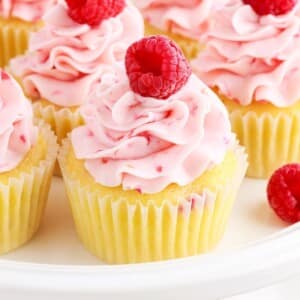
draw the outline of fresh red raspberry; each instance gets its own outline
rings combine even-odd
[[[142,96],[147,97],[152,97],[160,99],[165,99],[178,91],[187,81],[191,73],[191,68],[179,47],[172,41],[162,36],[150,36],[142,39],[136,42],[129,47],[126,54],[125,61],[127,73],[130,83],[131,89]]]
[[[102,21],[111,17],[115,17],[124,9],[125,5],[125,0],[66,0],[69,9],[68,13],[73,20],[80,24],[87,24],[91,26],[96,26],[100,25]]]
[[[277,15],[281,15],[287,13],[292,10],[295,5],[297,1],[298,0],[243,0],[244,4],[249,4],[258,15],[266,15],[271,14],[277,16]]]
[[[300,221],[300,164],[288,164],[275,171],[270,180],[267,187],[267,193],[269,202],[271,206],[279,217],[283,220],[287,222],[294,223]]]

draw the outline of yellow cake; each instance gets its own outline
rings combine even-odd
[[[32,101],[36,118],[42,119],[49,124],[56,134],[59,142],[74,128],[82,124],[82,119],[79,112],[79,107],[95,92],[94,87],[97,82],[101,81],[101,77],[107,68],[115,68],[124,58],[126,46],[143,35],[144,27],[142,18],[136,7],[126,2],[125,7],[116,15],[107,18],[104,24],[101,19],[98,24],[90,25],[87,19],[85,25],[69,13],[68,3],[59,3],[50,10],[45,19],[43,28],[32,35],[27,53],[12,60],[9,66],[10,71],[22,86],[27,96]],[[118,28],[114,27],[117,21]],[[71,31],[70,24],[74,25]],[[110,31],[113,27],[114,32]]]
[[[288,107],[280,108],[268,103],[259,103],[255,102],[247,106],[242,106],[220,95],[227,109],[228,109],[233,131],[236,133],[240,143],[246,147],[249,161],[249,167],[247,173],[248,176],[256,178],[267,178],[277,169],[281,166],[288,163],[300,161],[300,102]]]
[[[213,249],[222,237],[239,187],[246,171],[247,159],[242,147],[238,146],[235,137],[232,133],[226,109],[216,95],[192,73],[187,60],[176,44],[165,37],[158,35],[144,38],[134,43],[128,48],[126,56],[126,68],[106,74],[112,83],[98,89],[103,91],[81,108],[84,125],[74,129],[68,138],[64,141],[58,158],[72,209],[74,219],[79,236],[86,248],[102,260],[109,263],[130,263],[154,261],[196,255]],[[156,89],[156,83],[164,80],[157,70],[162,70],[161,63],[168,70],[168,62],[158,59],[157,46],[164,48],[165,53],[174,52],[174,61],[178,62],[178,72],[187,77],[176,77],[160,85],[161,89]],[[151,65],[144,58],[145,52],[149,59],[154,58]]]
[[[39,228],[44,212],[47,200],[57,152],[56,138],[49,127],[40,123],[39,126],[39,136],[36,144],[28,153],[24,159],[17,167],[10,171],[4,173],[0,173],[0,254],[6,253],[21,246],[32,238]]]
[[[56,137],[48,125],[42,122],[34,124],[33,117],[33,113],[31,105],[24,95],[21,88],[13,78],[7,73],[0,69],[0,142],[1,146],[0,151],[0,254],[8,252],[19,247],[30,240],[39,227],[43,214],[47,199],[58,149],[56,141]]]
[[[214,249],[222,237],[226,227],[238,189],[245,172],[246,164],[246,156],[241,147],[236,146],[226,154],[223,162],[209,170],[191,183],[183,187],[173,184],[157,194],[142,195],[136,191],[124,191],[121,187],[109,188],[95,182],[91,175],[87,171],[82,160],[76,159],[68,138],[63,144],[59,157],[60,163],[78,234],[85,247],[100,259],[109,263],[132,263],[162,260],[195,255]],[[192,203],[186,199],[193,193],[209,195],[210,199],[197,209],[192,209]]]
[[[24,54],[28,47],[28,42],[30,33],[36,30],[42,26],[42,22],[37,22],[33,23],[14,18],[7,19],[0,16],[0,67],[3,67],[7,65],[10,59],[18,55]]]
[[[195,39],[190,38],[179,34],[174,33],[160,29],[150,24],[149,22],[145,21],[145,34],[146,36],[157,35],[163,35],[167,36],[173,40],[179,45],[186,57],[190,60],[191,60],[197,56],[200,51],[204,48],[204,47],[205,46]]]
[[[181,48],[186,57],[190,60],[196,57],[199,52],[204,48],[204,37],[209,27],[209,20],[212,9],[213,2],[209,0],[197,1],[184,1],[186,0],[176,1],[148,0],[150,1],[135,1],[136,6],[140,9],[145,21],[145,36],[158,35],[164,35],[175,41]]]
[[[247,4],[242,2],[232,3],[228,2],[211,16],[212,25],[208,32],[205,50],[199,54],[192,64],[194,72],[208,85],[213,88],[222,100],[229,112],[232,128],[240,142],[245,147],[249,157],[249,166],[247,174],[250,177],[266,179],[278,168],[285,164],[300,161],[300,105],[299,101],[300,95],[299,77],[300,73],[300,61],[299,52],[300,38],[298,34],[300,30],[300,24],[295,2],[281,12],[282,7],[277,7],[278,3],[264,9],[270,9],[269,15],[261,13],[255,4],[251,2]]]

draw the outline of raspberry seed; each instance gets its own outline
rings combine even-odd
[[[172,41],[162,36],[150,36],[142,39],[136,42],[129,47],[126,54],[125,61],[127,74],[130,82],[131,89],[136,93],[146,97],[154,97],[160,99],[166,99],[170,96],[178,91],[187,81],[191,73],[191,68],[179,47]]]

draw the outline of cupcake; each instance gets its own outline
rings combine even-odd
[[[248,176],[258,178],[267,178],[281,165],[291,162],[300,161],[300,84],[300,30],[299,3],[295,1],[278,1],[274,2],[251,0],[246,1],[234,0],[228,2],[221,10],[215,11],[211,17],[214,25],[208,33],[205,50],[192,63],[193,69],[204,82],[215,90],[222,99],[229,112],[233,130],[249,154],[249,163]]]
[[[198,254],[213,249],[222,236],[238,189],[246,170],[246,158],[242,148],[238,145],[230,129],[230,124],[226,110],[215,94],[196,77],[176,44],[161,36],[153,36],[139,41],[130,46],[126,55],[126,68],[112,69],[105,76],[106,80],[98,85],[95,93],[81,109],[86,124],[73,130],[69,137],[64,141],[59,155],[59,159],[78,234],[86,248],[102,260],[111,263],[131,263],[162,260]]]
[[[101,75],[108,66],[122,63],[128,45],[143,35],[143,21],[141,15],[133,5],[122,0],[117,0],[91,5],[91,1],[68,1],[64,3],[60,3],[53,7],[44,17],[45,25],[41,30],[33,34],[30,41],[28,54],[11,60],[10,70],[24,88],[25,93],[33,102],[35,116],[44,120],[51,125],[57,136],[59,141],[74,127],[81,125],[82,121],[78,108],[85,102],[96,83],[101,81]]]
[[[206,31],[208,27],[208,19],[214,0],[135,0],[137,6],[141,11],[145,20],[145,34],[148,35],[162,34],[168,36],[175,41],[181,48],[188,59],[194,58],[203,47],[201,41],[203,35]]]
[[[31,32],[35,31],[43,25],[41,19],[43,15],[56,1],[54,0],[4,0],[0,2],[0,67],[4,67],[8,63],[9,59],[16,56],[24,53],[27,48],[29,35]]]
[[[57,149],[56,138],[48,126],[40,123],[38,127],[33,124],[32,111],[30,103],[25,97],[20,86],[5,72],[0,71],[0,209],[0,255],[18,247],[30,240],[39,227],[44,210],[50,185],[53,168],[56,159]]]

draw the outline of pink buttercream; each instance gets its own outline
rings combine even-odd
[[[221,10],[216,10],[212,16],[214,25],[208,34],[206,50],[200,54],[192,63],[195,72],[210,86],[217,86],[221,93],[243,105],[248,105],[253,101],[267,101],[278,107],[287,107],[300,100],[300,30],[299,3],[295,7],[292,11],[284,15],[278,16],[268,15],[259,17],[249,5],[245,5],[239,0],[232,0]]]
[[[32,113],[32,109],[30,103],[25,97],[20,86],[6,73],[0,70],[0,147],[0,173],[12,170],[22,161],[24,157],[36,141],[37,129],[33,124]]]
[[[143,97],[131,91],[127,77],[124,73],[112,69],[106,72],[96,94],[92,97],[90,103],[83,106],[81,111],[85,121],[85,125],[74,130],[71,137],[76,157],[85,160],[85,166],[88,171],[98,183],[111,187],[122,185],[124,190],[136,190],[143,193],[157,193],[172,183],[180,185],[185,185],[191,182],[215,164],[221,163],[232,139],[228,117],[226,110],[215,94],[194,75],[190,77],[186,85],[179,91],[165,100]]]
[[[45,27],[40,31],[32,35],[29,48],[29,53],[25,55],[12,60],[11,65],[11,69],[14,75],[22,80],[26,94],[33,99],[38,99],[43,98],[57,105],[68,107],[82,105],[97,82],[101,80],[101,74],[107,65],[116,65],[122,63],[128,46],[133,42],[143,36],[143,21],[141,16],[137,9],[129,3],[120,14],[115,17],[104,20],[98,27],[92,27],[86,24],[81,25],[73,21],[68,15],[66,6],[62,4],[57,4],[45,17]]]
[[[188,37],[195,39],[201,39],[203,34],[207,30],[208,24],[208,18],[215,0],[137,0],[136,4],[140,9],[145,19],[152,25],[161,29],[170,31]]]
[[[0,16],[3,16],[5,18],[15,17],[26,21],[33,22],[40,21],[43,16],[47,10],[57,2],[56,0],[2,0],[0,3]]]

